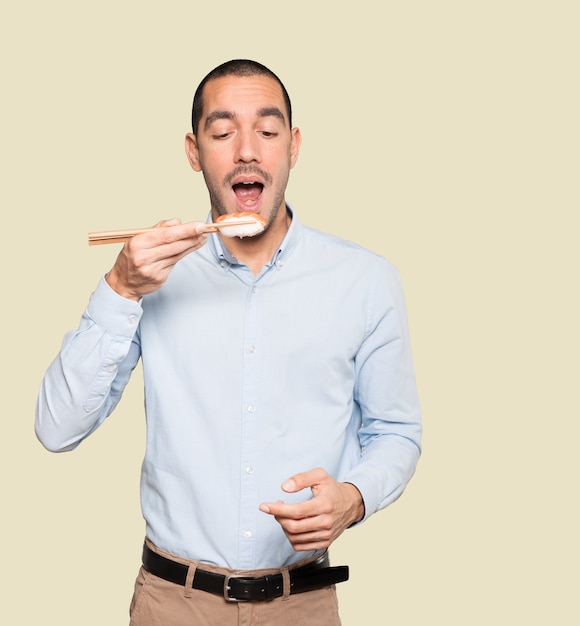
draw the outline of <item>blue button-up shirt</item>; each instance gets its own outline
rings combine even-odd
[[[91,297],[78,330],[67,334],[60,353],[44,377],[38,401],[36,431],[45,446],[54,451],[72,450],[112,413],[139,358],[143,368],[148,439],[141,481],[141,496],[147,536],[157,547],[186,558],[237,569],[275,568],[305,558],[309,553],[295,552],[275,519],[257,508],[264,501],[298,502],[312,496],[309,490],[287,495],[280,485],[294,474],[320,466],[337,479],[353,483],[363,495],[366,517],[396,500],[415,470],[420,448],[420,416],[402,292],[397,271],[385,259],[354,244],[307,228],[294,215],[289,231],[275,255],[257,276],[230,255],[215,233],[204,247],[177,263],[164,286],[138,303],[118,296],[103,279]]]

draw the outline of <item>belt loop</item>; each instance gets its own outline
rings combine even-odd
[[[282,601],[287,601],[289,598],[291,590],[289,570],[288,566],[283,568],[281,568],[282,579],[283,595]]]
[[[193,581],[197,567],[197,563],[193,563],[189,565],[184,587],[184,598],[191,598],[193,594]]]

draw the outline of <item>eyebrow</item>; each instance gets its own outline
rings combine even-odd
[[[218,110],[209,114],[206,119],[204,125],[204,129],[207,130],[211,125],[213,123],[218,120],[232,120],[236,118],[236,114],[230,111],[224,110]],[[258,110],[257,113],[258,117],[274,117],[281,120],[285,124],[286,119],[278,107],[273,106],[271,107],[265,107]]]
[[[258,110],[258,117],[275,117],[279,119],[285,124],[286,120],[282,112],[279,108],[275,107],[266,107]]]

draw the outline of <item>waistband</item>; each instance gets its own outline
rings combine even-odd
[[[348,566],[329,567],[328,553],[325,552],[316,559],[303,565],[281,569],[272,573],[256,577],[239,572],[229,575],[208,571],[197,566],[192,582],[193,588],[224,597],[226,601],[239,602],[270,600],[284,595],[284,570],[286,570],[290,594],[302,593],[325,587],[348,580],[349,574]],[[182,586],[186,584],[189,565],[170,559],[154,551],[145,542],[142,559],[144,569],[157,577]]]

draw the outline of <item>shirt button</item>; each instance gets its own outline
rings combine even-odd
[[[220,263],[220,265],[223,269],[224,268],[227,266],[227,262],[224,260],[223,259]]]
[[[244,538],[249,539],[253,536],[252,535],[251,531],[245,531],[243,534]]]
[[[254,405],[249,405],[247,408],[247,412],[250,413],[255,413],[256,409]]]
[[[115,370],[115,365],[110,365],[106,367],[106,371],[110,373],[113,373]]]
[[[255,285],[253,285],[251,290],[254,295],[257,291],[257,286]]]
[[[284,263],[284,261],[282,260],[278,260],[276,263],[277,267],[279,268],[283,267]]]
[[[254,470],[253,467],[249,466],[245,470],[247,474],[253,474]]]
[[[130,325],[134,325],[135,324],[137,320],[137,316],[133,315],[132,315],[128,317],[128,322]]]
[[[248,349],[250,353],[254,353],[256,352],[256,348],[255,345],[253,345],[249,346],[249,349]]]

